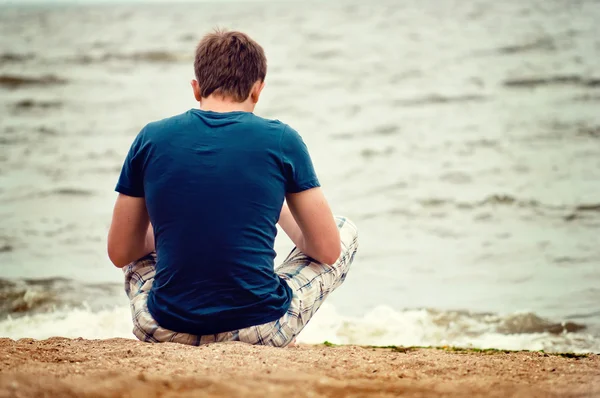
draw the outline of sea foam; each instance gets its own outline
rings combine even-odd
[[[423,309],[398,311],[384,306],[377,307],[361,317],[350,317],[340,314],[333,305],[324,304],[297,339],[301,343],[319,344],[328,341],[335,344],[421,346],[451,346],[521,350],[544,350],[550,352],[591,352],[600,353],[600,340],[586,329],[575,332],[552,333],[547,331],[524,333],[511,333],[501,327],[506,319],[523,319],[531,324],[531,313],[520,313],[503,316],[491,314],[471,314],[467,312],[446,312]],[[43,339],[55,336],[74,338],[100,339],[117,337],[133,338],[129,306],[119,306],[95,311],[85,305],[79,308],[63,309],[45,313],[30,314],[16,318],[9,317],[0,322],[0,335],[14,339],[25,338]]]

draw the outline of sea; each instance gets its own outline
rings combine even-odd
[[[106,253],[106,236],[116,195],[114,187],[130,143],[145,124],[197,107],[190,87],[194,50],[201,36],[217,27],[245,31],[263,45],[269,61],[266,87],[255,113],[263,117],[280,119],[299,131],[307,144],[325,192],[335,213],[351,218],[359,228],[360,249],[345,284],[332,294],[299,337],[299,342],[371,345],[446,346],[600,353],[600,22],[599,0],[502,0],[243,1],[161,2],[120,1],[37,2],[4,0],[0,6],[0,336],[14,339],[59,336],[96,339],[118,337],[133,338],[131,319],[120,270],[111,265]],[[276,243],[279,263],[292,248],[291,241],[281,232]]]

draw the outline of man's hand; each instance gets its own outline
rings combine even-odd
[[[130,263],[146,255],[155,250],[154,243],[154,237],[148,214],[146,207],[144,198],[135,197],[119,194],[116,201],[113,213],[113,217],[108,236],[108,254],[110,259],[116,267],[121,268]]]
[[[320,262],[327,264],[334,264],[340,256],[341,249],[340,234],[332,213],[321,188],[317,187],[298,193],[286,195],[287,204],[283,206],[278,223],[298,248],[305,254]]]

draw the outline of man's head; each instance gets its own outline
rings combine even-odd
[[[244,33],[232,31],[217,30],[203,37],[197,47],[194,65],[196,80],[192,82],[196,99],[201,102],[208,97],[230,102],[241,103],[248,101],[255,105],[263,87],[267,69],[266,58],[262,47]]]

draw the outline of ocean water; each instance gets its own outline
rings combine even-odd
[[[170,4],[77,4],[0,5],[0,336],[44,338],[56,335],[87,338],[132,337],[129,311],[119,270],[112,267],[106,255],[105,240],[115,196],[114,187],[124,157],[133,138],[146,122],[174,115],[195,106],[190,87],[194,46],[201,36],[215,26],[244,30],[264,45],[269,62],[267,85],[256,114],[289,122],[303,135],[334,211],[354,219],[360,230],[360,251],[344,286],[334,293],[300,337],[299,341],[389,345],[452,345],[557,351],[600,352],[600,23],[600,3],[594,0],[422,1],[331,2],[209,2]],[[281,260],[292,247],[283,233],[275,244]]]

